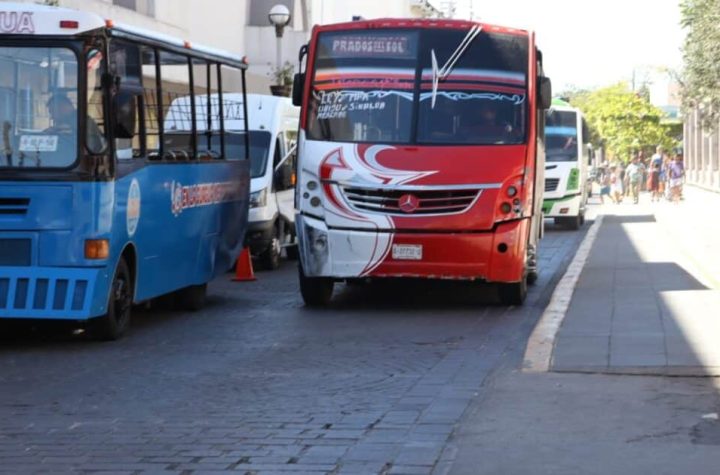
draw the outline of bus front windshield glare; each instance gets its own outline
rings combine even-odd
[[[308,136],[312,139],[327,141],[438,144],[524,144],[526,133],[527,109],[526,99],[528,52],[527,37],[481,32],[462,48],[452,68],[437,81],[437,87],[433,90],[433,55],[436,59],[436,66],[445,64],[465,41],[468,31],[451,29],[431,30],[398,29],[351,32],[323,32],[318,39],[309,115]]]
[[[577,161],[578,157],[577,124],[577,117],[575,113],[570,111],[551,111],[546,114],[545,137],[546,161],[551,162]]]
[[[64,168],[72,166],[78,155],[78,62],[75,53],[71,49],[60,47],[0,47],[0,122],[2,129],[0,161],[0,168]]]

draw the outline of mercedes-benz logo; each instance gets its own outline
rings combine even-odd
[[[406,194],[401,196],[398,200],[398,208],[405,213],[411,213],[417,210],[419,206],[419,199],[414,195],[410,194]]]

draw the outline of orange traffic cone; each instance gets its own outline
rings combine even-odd
[[[243,250],[236,263],[236,276],[231,280],[236,281],[255,281],[256,279],[253,271],[251,255],[250,254],[249,248],[245,247]]]

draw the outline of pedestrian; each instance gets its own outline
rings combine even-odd
[[[608,169],[604,169],[601,176],[599,177],[600,187],[600,199],[602,204],[606,203],[605,202],[604,197],[607,196],[612,202],[616,202],[611,194],[611,171]]]
[[[637,155],[626,169],[626,176],[634,204],[638,204],[641,185],[643,180],[644,168],[640,161],[640,159]]]
[[[673,160],[670,164],[668,172],[669,172],[669,181],[671,193],[671,201],[677,204],[681,198],[683,181],[685,173],[682,160],[679,154],[675,154]]]
[[[664,157],[663,167],[661,172],[663,176],[663,180],[664,196],[667,201],[671,200],[670,172],[670,167],[672,160],[668,155]]]
[[[622,170],[622,166],[620,165],[611,168],[611,175],[610,179],[611,185],[611,196],[615,204],[621,204],[623,197],[623,180],[624,170]]]
[[[662,146],[658,146],[655,153],[650,160],[650,170],[648,176],[648,189],[651,193],[651,202],[659,201],[662,194],[660,187],[661,187],[661,173],[663,166],[663,150]]]

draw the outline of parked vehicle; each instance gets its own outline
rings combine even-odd
[[[589,135],[581,111],[562,100],[554,99],[551,108],[546,113],[545,136],[546,157],[545,172],[545,190],[543,212],[546,218],[553,218],[555,222],[571,229],[579,229],[584,223],[587,202],[592,185],[588,180],[588,171],[591,149],[589,142]]]
[[[224,92],[244,93],[246,63],[236,56],[139,29],[112,24],[91,13],[31,4],[1,3],[2,18],[17,19],[20,30],[0,34],[0,72],[4,80],[0,95],[0,121],[3,125],[3,155],[0,166],[0,318],[53,319],[83,321],[101,339],[117,339],[128,329],[132,305],[171,293],[185,308],[196,309],[203,305],[208,281],[227,269],[240,253],[246,228],[250,180],[246,145],[242,153],[226,145],[223,117],[244,124],[247,115],[224,103]],[[194,105],[195,98],[205,95],[208,120],[201,120]],[[184,98],[189,107],[181,108],[171,106]]]
[[[314,27],[309,46],[301,51],[308,68],[294,79],[294,104],[302,104],[298,152],[297,230],[300,247],[300,289],[306,305],[325,305],[331,298],[335,280],[400,277],[481,280],[497,283],[502,301],[516,305],[524,302],[528,284],[537,278],[536,251],[542,228],[542,186],[544,178],[544,110],[550,106],[550,82],[542,71],[542,59],[532,32],[459,20],[400,20],[382,19]]]
[[[296,155],[296,147],[300,108],[292,105],[290,98],[276,96],[248,94],[249,127],[251,166],[251,188],[248,232],[246,242],[254,256],[258,256],[265,269],[276,269],[279,265],[282,248],[286,250],[287,257],[297,259],[297,250],[295,226],[295,210],[294,206],[296,177],[295,169]]]

